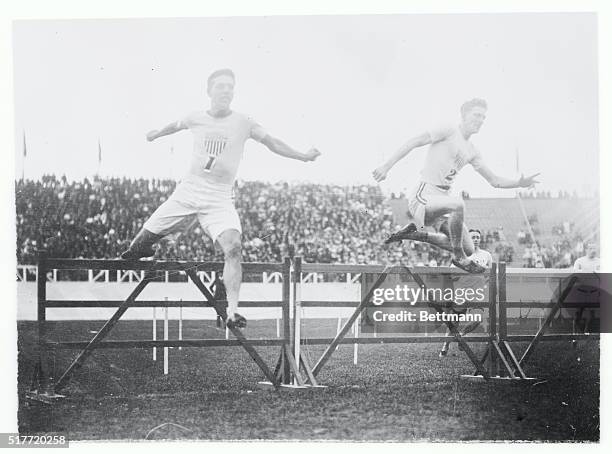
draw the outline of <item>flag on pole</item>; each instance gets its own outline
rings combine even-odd
[[[519,173],[520,173],[519,168],[519,152],[517,147],[515,155],[516,157],[516,172]]]
[[[27,153],[26,140],[25,129],[23,132],[23,156],[24,158],[27,157]]]
[[[98,139],[98,164],[100,164],[102,160],[102,153],[100,139]]]

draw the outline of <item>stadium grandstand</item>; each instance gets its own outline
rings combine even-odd
[[[309,183],[269,183],[254,181],[238,181],[235,188],[235,201],[243,226],[243,260],[251,262],[278,262],[287,254],[301,255],[307,263],[394,264],[437,266],[450,265],[449,253],[423,243],[406,242],[403,247],[397,243],[386,250],[380,247],[385,238],[400,225],[408,223],[407,200],[401,196],[385,197],[377,185],[340,186]],[[69,182],[65,177],[47,175],[38,180],[17,180],[16,185],[17,258],[20,265],[35,264],[35,249],[45,248],[53,258],[117,258],[153,211],[173,192],[175,180],[108,178],[95,178]],[[480,229],[483,235],[482,247],[490,251],[495,261],[505,261],[514,267],[562,268],[571,266],[577,257],[583,255],[585,241],[593,239],[599,229],[599,202],[597,198],[580,198],[575,194],[525,193],[519,198],[471,198],[464,193],[468,226]],[[200,260],[223,259],[195,221],[182,232],[161,242],[156,255],[167,259]]]

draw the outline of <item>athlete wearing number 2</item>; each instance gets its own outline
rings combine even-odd
[[[226,68],[211,73],[207,82],[207,93],[210,98],[210,108],[206,111],[197,111],[159,130],[150,131],[146,136],[149,141],[187,129],[192,132],[194,140],[193,151],[189,171],[169,198],[152,215],[121,257],[127,260],[134,260],[155,255],[153,244],[163,237],[182,228],[186,220],[196,218],[215,244],[221,248],[225,257],[223,280],[226,290],[228,306],[227,326],[246,327],[246,321],[237,311],[242,274],[241,263],[241,224],[232,200],[232,188],[244,150],[244,145],[248,138],[260,142],[273,152],[284,157],[304,161],[314,161],[320,154],[318,150],[311,149],[305,153],[298,152],[280,140],[271,136],[249,116],[232,111],[230,105],[233,99],[235,80],[234,72]]]
[[[472,99],[461,106],[461,123],[456,127],[440,127],[420,135],[410,140],[393,155],[385,164],[374,170],[373,175],[377,182],[382,181],[393,166],[415,148],[426,145],[430,145],[425,164],[421,174],[421,181],[415,186],[410,195],[408,207],[414,221],[389,237],[386,243],[407,239],[428,242],[452,252],[454,256],[451,263],[466,271],[476,273],[483,272],[484,268],[467,257],[474,253],[474,246],[464,223],[464,214],[465,206],[462,198],[451,194],[451,187],[458,172],[468,163],[495,188],[508,188],[529,187],[535,184],[537,174],[525,178],[511,179],[496,175],[486,166],[480,153],[470,141],[471,136],[479,131],[486,117],[487,105],[483,99]],[[425,231],[425,226],[435,226],[438,231],[434,233]],[[450,214],[450,220],[441,222],[441,218]]]

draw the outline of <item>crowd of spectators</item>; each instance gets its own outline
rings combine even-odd
[[[530,242],[526,240],[527,245],[523,253],[523,267],[534,268],[566,268],[572,266],[576,259],[584,255],[585,251],[585,242],[581,234],[574,231],[574,223],[568,221],[564,221],[552,227],[552,239],[542,244],[535,242]],[[527,239],[531,238],[527,233]]]
[[[243,260],[250,262],[279,262],[286,255],[300,255],[307,262],[361,264],[402,264],[412,266],[449,266],[450,253],[424,243],[407,242],[381,247],[385,238],[398,228],[379,188],[371,185],[343,186],[302,183],[293,184],[238,181],[235,187],[235,203],[243,226]],[[61,258],[117,258],[156,208],[170,196],[175,187],[176,181],[153,179],[97,178],[74,182],[51,175],[35,181],[16,181],[17,259],[20,264],[35,264],[37,249],[46,249],[51,256]],[[507,238],[502,226],[482,232],[481,247],[492,253],[495,261],[514,262],[515,245],[525,246],[522,258],[524,267],[568,267],[583,253],[584,243],[567,221],[552,228],[553,241],[545,245],[535,243],[527,230],[520,230],[516,238]],[[162,240],[157,249],[157,258],[201,261],[222,259],[221,251],[217,251],[194,218],[183,230]]]
[[[243,260],[251,262],[277,262],[289,254],[301,255],[306,262],[364,264],[371,263],[440,266],[450,264],[450,254],[422,243],[396,244],[386,248],[380,247],[385,238],[399,226],[393,225],[392,214],[378,186],[341,186],[306,183],[297,184],[238,181],[235,188],[235,203],[243,226]],[[174,180],[106,178],[69,182],[65,177],[45,176],[37,181],[16,181],[17,258],[20,264],[35,264],[37,249],[45,249],[54,258],[117,258],[155,209],[169,197],[175,186]],[[186,260],[221,260],[222,256],[195,220],[181,232],[170,236],[160,242],[157,252],[159,258]]]

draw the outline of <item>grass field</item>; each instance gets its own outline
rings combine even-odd
[[[353,346],[341,345],[318,377],[327,389],[279,393],[258,389],[256,383],[264,377],[242,348],[219,347],[203,349],[187,348],[170,350],[170,374],[163,375],[162,352],[158,349],[158,362],[153,362],[151,349],[97,350],[74,376],[66,390],[67,398],[52,406],[25,402],[24,395],[30,383],[34,365],[34,322],[19,322],[19,429],[22,434],[65,432],[73,440],[139,440],[148,439],[265,440],[388,440],[401,441],[424,440],[599,440],[599,343],[582,341],[574,347],[567,342],[544,342],[539,345],[527,369],[528,375],[539,378],[539,382],[521,385],[463,381],[458,375],[474,372],[467,358],[453,346],[452,353],[445,359],[437,358],[438,344],[364,345],[359,347],[359,365],[353,366]],[[59,340],[86,340],[103,322],[50,322],[52,338]],[[119,322],[111,339],[151,339],[151,322]],[[184,323],[184,338],[222,338],[225,332],[215,328],[214,323],[189,321]],[[335,334],[335,320],[306,320],[305,337],[328,336]],[[252,322],[245,332],[248,337],[275,337],[274,321]],[[63,350],[54,359],[55,373],[62,373],[77,351]],[[258,351],[272,368],[278,354],[276,347],[259,347]],[[305,351],[313,364],[323,350],[322,346],[306,346]],[[176,338],[177,321],[171,321],[171,338]],[[474,345],[475,352],[481,352],[485,345]],[[158,339],[162,337],[161,324]]]

